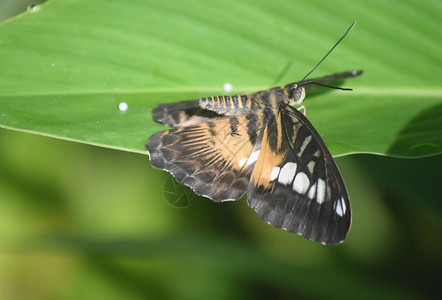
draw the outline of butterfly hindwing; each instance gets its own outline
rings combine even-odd
[[[278,228],[282,228],[323,244],[336,244],[342,242],[347,234],[351,221],[351,210],[348,195],[338,168],[317,132],[305,117],[295,109],[286,105],[275,111],[264,130],[260,143],[260,151],[256,165],[253,171],[247,193],[248,204],[257,211],[258,215],[265,221]]]
[[[146,147],[153,166],[170,172],[178,182],[188,185],[198,194],[207,197],[216,202],[228,200],[237,200],[245,193],[255,161],[251,159],[255,142],[262,126],[257,115],[243,115],[236,117],[220,117],[212,119],[208,122],[192,126],[173,129],[156,133],[148,140]]]

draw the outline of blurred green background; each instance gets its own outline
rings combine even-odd
[[[151,298],[200,299],[283,299],[287,298],[360,299],[416,299],[441,298],[442,237],[440,175],[442,156],[407,159],[360,154],[336,158],[351,196],[354,217],[351,231],[346,241],[341,246],[327,247],[274,228],[261,221],[246,204],[245,200],[216,204],[205,198],[190,196],[191,206],[177,209],[165,201],[164,190],[170,190],[170,176],[151,167],[147,156],[54,139],[0,128],[0,299],[78,299],[88,298],[139,299]],[[1,17],[5,19],[24,9],[27,5],[12,1],[0,2]],[[441,128],[431,127],[438,140]],[[182,187],[177,187],[177,193],[184,193]],[[379,14],[386,13],[381,6]],[[346,85],[353,86],[349,80]]]

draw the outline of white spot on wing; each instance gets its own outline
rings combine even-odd
[[[310,174],[313,174],[314,169],[315,165],[315,161],[310,161],[307,165],[308,171],[309,169]]]
[[[281,170],[278,178],[278,182],[282,184],[287,185],[291,183],[295,175],[297,167],[296,163],[288,162],[283,166]]]
[[[316,199],[319,204],[321,204],[325,201],[325,197],[326,185],[325,181],[321,179],[318,179],[317,186],[317,195]]]
[[[277,177],[278,179],[279,171],[280,173],[280,168],[278,167],[274,167],[271,172],[270,177],[270,181],[274,181]]]
[[[293,190],[301,194],[303,194],[308,190],[310,183],[310,181],[308,177],[305,173],[301,172],[299,172],[296,176],[293,185]]]
[[[335,210],[338,215],[342,217],[343,215],[342,209],[340,203],[340,201],[337,201],[336,204],[336,206]]]
[[[313,154],[315,157],[319,157],[320,155],[320,150],[319,149]]]
[[[311,140],[312,138],[312,136],[309,136],[305,138],[301,146],[300,150],[298,154],[299,157],[301,157],[305,149]]]
[[[255,151],[254,149],[251,154],[247,161],[247,165],[253,164],[253,163],[257,161],[260,151],[260,150]]]
[[[346,207],[344,199],[341,197],[342,198],[336,201],[336,206],[335,210],[337,214],[341,217],[343,217],[346,212]]]
[[[308,195],[309,198],[312,199],[315,197],[316,193],[316,182],[310,189]]]
[[[249,158],[243,158],[239,160],[238,163],[240,167],[243,167],[246,163],[248,159]]]

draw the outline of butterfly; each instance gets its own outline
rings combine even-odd
[[[360,75],[363,71],[351,71],[319,78],[306,80],[309,75],[345,36],[354,24],[347,32],[312,70],[300,81],[283,86],[247,94],[205,97],[195,100],[159,105],[153,110],[153,119],[174,128],[156,133],[147,140],[146,147],[153,167],[170,172],[177,182],[187,185],[197,194],[217,202],[237,200],[247,193],[247,202],[263,220],[277,228],[281,228],[300,235],[323,244],[339,244],[345,239],[351,224],[351,208],[348,194],[343,179],[335,162],[319,134],[305,116],[293,105],[300,105],[311,87]]]

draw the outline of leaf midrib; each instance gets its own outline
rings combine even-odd
[[[258,91],[266,88],[254,86],[238,88],[231,92],[222,92],[221,86],[215,87],[189,87],[176,87],[160,88],[117,90],[98,90],[83,92],[74,92],[64,93],[60,92],[38,93],[5,94],[0,94],[0,98],[2,97],[15,98],[25,97],[60,96],[78,96],[116,94],[131,94],[135,95],[146,94],[173,93],[186,93],[193,92],[234,94],[236,92],[238,93],[250,91]],[[353,87],[353,93],[342,93],[342,96],[368,95],[373,96],[396,96],[438,98],[438,97],[442,98],[442,89],[438,88],[401,88],[403,87],[387,88],[357,87]]]

